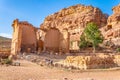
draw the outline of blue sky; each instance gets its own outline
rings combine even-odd
[[[112,14],[112,10],[111,10],[113,6],[118,5],[120,2],[120,0],[0,0],[0,35],[8,37],[11,37],[12,35],[12,29],[11,25],[13,20],[17,18],[21,21],[27,21],[34,25],[34,26],[39,27],[40,27],[40,25],[44,20],[45,17],[58,11],[62,9],[63,8],[78,4],[93,5],[95,7],[101,8],[100,9],[104,12],[102,13],[106,13],[110,15]]]

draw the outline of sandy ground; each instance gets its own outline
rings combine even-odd
[[[120,80],[120,70],[104,71],[90,71],[82,72],[84,71],[75,72],[77,71],[73,72],[61,69],[53,68],[45,67],[41,67],[41,66],[34,63],[23,60],[21,61],[19,62],[21,62],[21,66],[7,66],[9,67],[4,66],[0,66],[0,80],[65,80],[64,78],[69,78],[67,79],[66,80],[93,80],[91,79],[96,80]]]

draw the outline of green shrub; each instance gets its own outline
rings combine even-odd
[[[5,59],[2,59],[1,62],[3,64],[10,64],[11,66],[12,62],[12,59],[7,59],[9,58]]]
[[[98,27],[95,23],[91,22],[92,23],[88,23],[86,27],[83,32],[83,33],[80,38],[81,44],[80,42],[80,47],[83,46],[81,47],[85,47],[92,46],[93,48],[93,53],[95,53],[95,50],[98,45],[103,42],[103,36],[100,31]]]
[[[120,48],[117,48],[116,51],[119,52],[120,52]]]

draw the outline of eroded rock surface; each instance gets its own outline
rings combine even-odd
[[[103,14],[99,8],[96,8],[92,6],[87,6],[78,4],[78,5],[73,6],[66,8],[63,9],[58,12],[57,12],[54,14],[47,16],[42,24],[41,23],[40,29],[43,30],[46,35],[45,36],[47,36],[49,33],[50,35],[50,30],[54,28],[55,29],[56,29],[61,33],[57,36],[59,36],[59,42],[56,43],[59,43],[59,48],[54,47],[54,48],[59,49],[62,51],[67,52],[69,51],[69,49],[73,50],[77,50],[79,49],[78,45],[80,40],[80,35],[81,35],[83,31],[86,26],[87,23],[91,22],[95,22],[98,26],[100,28],[106,25],[107,21],[107,17],[109,17],[105,14]],[[52,46],[49,45],[47,41],[45,41],[45,45],[46,45],[45,47],[49,46],[52,47]],[[55,37],[55,34],[52,36],[51,34],[51,37],[54,41]],[[49,38],[48,37],[43,37],[46,39],[49,40]],[[53,33],[55,31],[54,29]],[[51,33],[52,35],[52,32]]]
[[[104,33],[105,39],[110,40],[116,45],[120,45],[120,4],[118,5],[114,7],[113,7],[112,11],[113,9],[113,14],[112,15],[108,17],[107,24],[107,26],[105,26],[104,31]]]

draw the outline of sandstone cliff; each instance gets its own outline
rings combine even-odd
[[[86,6],[78,4],[78,5],[73,6],[66,8],[63,9],[58,12],[57,12],[54,14],[47,16],[44,21],[43,24],[41,24],[40,28],[43,29],[47,29],[51,27],[55,27],[59,29],[71,28],[75,28],[79,27],[84,28],[86,24],[86,23],[90,22],[94,22],[100,27],[105,26],[107,22],[107,17],[108,17],[107,15],[102,13],[101,10],[92,6]]]
[[[112,15],[108,17],[107,24],[107,26],[105,26],[104,31],[105,39],[109,40],[110,38],[114,44],[119,45],[120,45],[120,4],[118,5],[114,7],[113,7],[112,11],[113,9],[113,14]]]
[[[56,49],[60,50],[58,49],[60,49],[69,51],[68,50],[70,49],[77,50],[79,49],[78,44],[79,46],[80,36],[82,33],[87,23],[91,22],[95,22],[98,26],[100,28],[106,25],[107,24],[107,20],[108,16],[105,14],[103,14],[99,8],[96,8],[92,6],[87,6],[78,4],[78,5],[73,6],[66,8],[63,9],[58,12],[55,13],[46,17],[44,21],[40,26],[40,29],[45,33],[44,36],[40,36],[43,37],[44,37],[45,42],[44,43],[46,49],[49,48],[49,49],[54,46],[50,46],[52,45],[56,45],[58,46],[53,48]],[[56,39],[55,35],[56,36],[58,37],[56,42],[58,43],[54,43],[50,45],[47,44],[50,43]],[[57,29],[59,31],[54,31]]]

